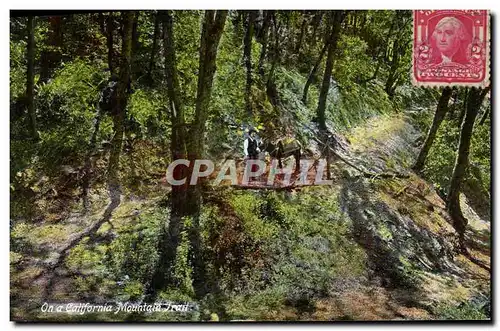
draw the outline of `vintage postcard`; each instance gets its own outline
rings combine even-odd
[[[485,10],[253,10],[230,9],[210,10],[106,10],[11,10],[10,15],[10,319],[14,322],[119,322],[132,323],[185,322],[359,322],[469,321],[492,323],[491,165],[492,109],[490,90],[489,12]]]

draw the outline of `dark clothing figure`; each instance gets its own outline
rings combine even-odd
[[[247,151],[249,158],[253,159],[257,159],[259,153],[258,150],[258,143],[256,139],[253,139],[249,138],[248,140],[248,144]]]
[[[257,159],[260,152],[259,146],[259,142],[255,136],[256,131],[253,129],[251,129],[247,138],[245,139],[244,144],[244,153],[245,157],[247,157],[251,159]]]
[[[249,136],[245,139],[244,144],[244,153],[246,158],[253,160],[258,160],[260,151],[259,147],[259,143],[255,136],[255,130],[251,129],[249,132]],[[254,164],[250,167],[252,172],[256,172],[258,168],[256,164]]]

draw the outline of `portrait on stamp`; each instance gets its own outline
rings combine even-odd
[[[488,12],[484,10],[416,10],[414,14],[414,45],[413,68],[413,81],[416,85],[425,86],[447,86],[451,85],[484,86],[489,85],[489,21]]]

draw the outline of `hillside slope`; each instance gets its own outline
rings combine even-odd
[[[346,136],[348,143],[333,165],[333,185],[312,187],[280,192],[230,189],[216,190],[205,198],[202,224],[207,263],[212,271],[207,282],[210,294],[201,301],[199,312],[186,314],[143,315],[140,319],[206,319],[215,313],[222,320],[346,320],[465,318],[487,318],[490,277],[487,270],[454,251],[456,236],[441,199],[430,184],[406,170],[415,156],[416,149],[413,145],[420,134],[405,115],[381,115],[350,131]],[[161,189],[156,197],[124,196],[109,221],[102,222],[106,202],[96,203],[93,212],[83,218],[74,210],[67,219],[55,222],[46,219],[33,226],[17,223],[12,234],[15,243],[11,252],[11,284],[12,316],[17,319],[54,318],[49,314],[40,313],[39,305],[44,301],[79,301],[106,302],[142,300],[156,261],[156,244],[162,223],[168,218],[168,209],[163,206]],[[489,224],[478,217],[463,199],[463,207],[469,220],[468,239],[472,244],[472,255],[489,267]],[[188,245],[185,240],[175,268],[180,286],[161,293],[160,299],[195,301],[190,282],[190,266],[186,264]],[[342,160],[370,172],[405,173],[409,178],[368,178]],[[128,315],[86,315],[80,316],[58,316],[58,318],[120,320]]]

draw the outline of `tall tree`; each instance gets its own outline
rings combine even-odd
[[[448,110],[448,105],[450,98],[452,94],[452,89],[449,87],[445,87],[442,92],[435,112],[432,124],[428,132],[425,142],[423,144],[413,168],[416,172],[420,172],[423,168],[428,154],[436,136],[438,130]]]
[[[173,21],[171,14],[167,11],[164,15],[164,44],[165,66],[167,81],[167,89],[170,106],[172,126],[171,148],[171,152],[173,160],[187,158],[186,145],[186,138],[187,139],[183,106],[179,94],[180,89],[176,67],[176,58],[174,34]],[[171,224],[169,228],[169,236],[171,243],[171,253],[175,254],[176,248],[179,242],[179,236],[181,229],[181,218],[189,213],[188,206],[184,202],[186,197],[187,181],[185,186],[172,186],[171,211]],[[182,167],[177,167],[173,178],[180,179],[186,175],[186,169]]]
[[[278,93],[274,78],[274,73],[277,66],[280,60],[280,38],[281,24],[278,23],[278,16],[276,11],[273,11],[270,13],[273,30],[272,28],[272,37],[273,43],[271,55],[271,66],[266,82],[266,93],[272,105],[276,108],[279,102]]]
[[[89,147],[85,159],[82,177],[82,200],[85,213],[89,208],[89,202],[88,195],[90,188],[91,178],[92,156],[95,152],[97,143],[97,138],[100,128],[100,124],[102,120],[103,110],[101,107],[98,107],[94,121],[94,125],[92,134],[89,143]]]
[[[111,148],[108,166],[108,183],[111,190],[119,190],[119,160],[123,143],[124,127],[124,123],[126,115],[126,107],[128,99],[128,89],[130,81],[130,68],[132,44],[132,32],[134,16],[134,12],[129,11],[121,13],[123,30],[122,38],[122,47],[120,59],[119,74],[116,91],[112,100],[112,114],[114,134],[111,143]]]
[[[163,28],[163,44],[165,73],[167,84],[167,91],[171,121],[171,133],[170,148],[172,157],[172,161],[187,158],[187,127],[185,122],[184,109],[180,96],[180,89],[177,71],[176,47],[174,36],[174,26],[172,14],[169,10],[158,13],[158,17],[161,21]],[[160,261],[152,280],[151,294],[160,289],[167,283],[171,281],[168,276],[172,274],[171,269],[174,263],[177,249],[180,241],[180,235],[183,228],[183,217],[189,214],[189,205],[185,203],[188,183],[187,179],[184,185],[173,185],[171,195],[171,211],[168,226],[168,230],[164,232],[159,244]],[[173,178],[179,180],[188,176],[188,169],[178,166],[174,169]]]
[[[316,117],[321,134],[323,140],[328,144],[329,136],[327,132],[326,119],[326,102],[330,86],[331,75],[333,67],[334,56],[336,51],[342,22],[346,14],[344,11],[334,11],[332,14],[332,28],[328,43],[328,53],[325,66],[325,70],[319,98]],[[328,147],[324,150],[327,163],[327,179],[330,179],[331,174],[330,167],[330,151]]]
[[[137,51],[138,46],[139,42],[139,28],[138,30],[140,12],[138,11],[136,11],[133,20],[132,39],[132,55],[134,55]]]
[[[155,62],[155,57],[157,50],[158,40],[158,36],[160,32],[160,16],[157,12],[154,16],[155,16],[154,32],[153,37],[153,42],[151,51],[150,60],[148,71],[148,76],[151,80],[152,76],[152,73],[154,68]]]
[[[105,19],[103,13],[104,12],[99,12],[98,15],[98,19],[100,31],[103,36],[107,35],[106,34],[105,25]]]
[[[221,10],[214,11],[208,10],[205,15],[201,37],[201,45],[199,55],[199,70],[195,111],[195,119],[190,131],[190,139],[188,147],[188,152],[192,164],[196,158],[202,157],[204,153],[206,123],[209,115],[209,106],[212,90],[214,77],[216,69],[216,60],[218,47],[224,28],[226,19],[228,12]],[[203,257],[201,255],[201,240],[199,218],[201,203],[201,188],[199,184],[197,185],[190,185],[188,189],[186,203],[192,208],[191,213],[193,217],[192,231],[190,236],[192,249],[194,275],[193,279],[195,292],[200,297],[204,295],[206,290],[205,285],[205,273]]]
[[[465,88],[463,91],[463,100],[462,105],[458,118],[458,126],[460,127],[462,123],[466,113],[468,100],[469,94],[469,87],[465,87]]]
[[[376,48],[373,57],[376,62],[376,66],[373,75],[361,81],[361,84],[365,84],[371,81],[376,79],[380,70],[381,64],[383,64],[385,57],[388,52],[389,47],[390,43],[390,39],[392,38],[394,29],[396,25],[398,18],[398,16],[396,12],[391,20],[390,26],[388,32],[385,33],[386,36],[382,43],[378,43]]]
[[[47,82],[50,76],[51,72],[57,65],[59,61],[61,52],[60,53],[60,48],[63,44],[62,23],[62,16],[52,16],[47,19],[49,24],[47,43],[42,51],[40,60],[41,62],[40,78],[40,82]]]
[[[254,33],[255,20],[257,15],[257,11],[251,10],[247,12],[246,25],[246,30],[244,40],[244,56],[246,71],[246,79],[245,100],[245,104],[247,115],[250,116],[252,115],[251,99],[252,75],[252,62],[251,58],[252,48],[252,41]]]
[[[166,278],[166,272],[175,260],[176,249],[179,243],[180,235],[187,217],[192,220],[190,239],[192,250],[192,264],[194,268],[194,287],[198,295],[204,295],[204,264],[201,255],[201,241],[199,229],[199,217],[201,205],[201,184],[189,185],[194,160],[202,158],[204,153],[206,124],[209,116],[209,107],[216,66],[217,50],[224,28],[227,15],[227,11],[218,11],[209,10],[205,12],[200,42],[198,80],[194,119],[192,123],[185,123],[183,108],[179,95],[180,91],[177,75],[172,15],[167,11],[164,15],[164,31],[165,67],[167,78],[167,88],[172,119],[172,136],[171,151],[174,159],[189,158],[191,166],[187,168],[175,167],[182,169],[173,174],[175,179],[186,178],[186,185],[173,187],[171,203],[171,215],[168,232],[164,234],[159,265],[153,279],[152,289],[157,290],[165,285]]]
[[[484,125],[484,124],[489,116],[490,116],[491,110],[490,106],[489,108],[486,109],[483,114],[480,120],[479,125]]]
[[[407,32],[411,25],[412,19],[410,11],[397,10],[396,13],[396,22],[397,31],[392,41],[392,47],[386,47],[386,60],[389,65],[389,74],[385,86],[385,90],[390,99],[394,96],[396,89],[404,79],[406,74],[410,68],[410,60],[409,55],[411,51],[411,43],[412,39],[408,36],[412,34]]]
[[[271,21],[272,15],[272,11],[268,10],[264,10],[264,19],[261,31],[261,44],[262,44],[258,65],[258,70],[260,75],[264,77],[264,62],[267,52],[268,43],[269,37],[269,29]]]
[[[106,37],[107,37],[108,57],[108,67],[112,75],[114,72],[113,53],[114,55],[114,42],[113,38],[114,26],[114,17],[113,12],[109,12],[106,21],[106,28],[107,32]]]
[[[489,90],[489,87],[485,89],[470,88],[467,104],[467,108],[464,120],[462,124],[458,149],[455,163],[447,198],[447,209],[453,220],[453,225],[459,235],[460,243],[463,250],[465,247],[464,236],[468,220],[463,215],[461,210],[459,196],[461,188],[461,184],[465,177],[467,167],[469,163],[469,155],[471,139],[475,120],[484,99]]]
[[[331,76],[335,54],[339,37],[341,25],[345,15],[344,11],[336,11],[332,12],[332,16],[333,14],[332,23],[332,30],[330,35],[328,39],[328,50],[323,80],[321,88],[320,93],[317,110],[317,117],[318,123],[320,130],[326,130],[326,118],[325,114],[326,106],[326,101],[330,86]]]
[[[314,47],[316,43],[316,35],[319,27],[321,23],[322,18],[324,14],[324,12],[322,11],[316,11],[312,20],[312,24],[313,28],[312,27],[311,42],[311,46]]]
[[[308,91],[310,87],[310,86],[313,82],[317,72],[325,54],[329,44],[325,43],[319,54],[317,59],[315,63],[308,76],[308,78],[305,84],[303,92],[302,100],[305,105],[307,103]]]
[[[300,32],[295,48],[295,53],[298,57],[299,56],[302,44],[307,27],[309,23],[309,18],[305,12],[304,10],[301,14],[302,22]]]
[[[34,67],[35,49],[34,32],[35,24],[33,16],[28,16],[27,29],[28,40],[27,45],[27,73],[26,96],[26,100],[28,113],[28,117],[29,127],[31,131],[31,134],[34,139],[38,139],[38,135],[36,123],[36,115],[34,107]]]

